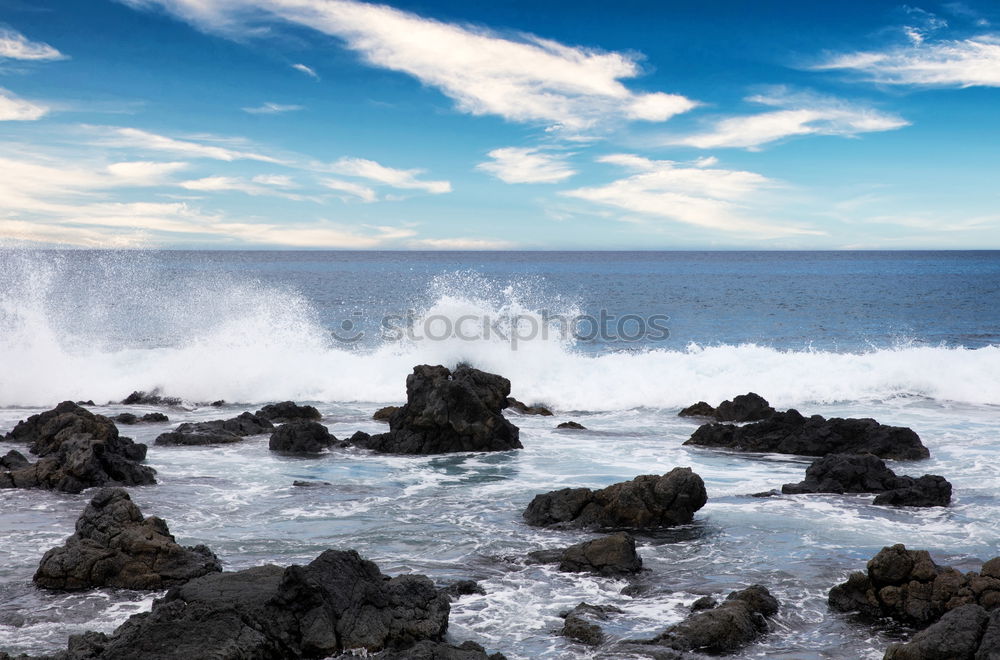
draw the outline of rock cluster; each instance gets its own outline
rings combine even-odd
[[[642,561],[636,550],[635,538],[623,532],[576,544],[564,549],[536,551],[529,554],[529,560],[540,563],[557,563],[560,571],[569,572],[588,572],[608,576],[618,576],[636,573],[642,569]]]
[[[530,406],[520,401],[513,397],[506,397],[506,408],[523,415],[553,416],[553,412],[548,408],[542,405],[535,404]]]
[[[856,572],[850,575],[846,582],[836,586],[829,593],[829,605],[835,610],[847,612],[856,611],[869,618],[889,617],[903,623],[924,626],[935,621],[947,612],[965,605],[976,604],[986,609],[992,609],[1000,605],[1000,557],[987,561],[979,573],[973,572],[963,573],[954,568],[937,566],[926,550],[908,550],[901,544],[884,548],[867,563],[867,573]]]
[[[117,424],[133,425],[141,423],[162,423],[169,422],[169,418],[165,414],[157,412],[149,413],[145,414],[140,417],[134,414],[125,412],[110,418]]]
[[[925,475],[921,477],[898,476],[878,457],[868,454],[857,455],[843,454],[834,454],[817,459],[807,468],[805,480],[797,484],[785,484],[781,491],[786,494],[827,493],[878,493],[875,504],[903,506],[946,506],[950,503],[952,487],[950,483],[942,477],[934,475]]]
[[[237,417],[225,420],[214,420],[202,422],[184,423],[178,426],[175,430],[161,434],[155,439],[154,444],[159,445],[196,445],[227,444],[241,441],[247,436],[264,434],[273,430],[274,426],[269,420],[245,411]]]
[[[119,403],[125,405],[152,405],[177,406],[182,403],[181,399],[174,397],[163,397],[157,388],[149,392],[143,391],[135,391]]]
[[[328,448],[338,441],[323,424],[313,421],[300,420],[286,423],[278,427],[271,435],[269,441],[269,450],[289,453],[308,454],[316,454]]]
[[[891,644],[883,660],[937,660],[946,659],[995,660],[1000,657],[1000,607],[990,613],[980,605],[968,604],[956,608],[943,615],[940,620],[915,635],[909,642]]]
[[[304,420],[317,421],[322,419],[322,415],[317,408],[309,405],[301,406],[292,401],[286,401],[267,405],[257,411],[256,416],[260,418],[268,420],[273,423],[284,423],[299,420]]]
[[[215,555],[204,545],[188,548],[177,545],[164,520],[154,517],[144,518],[125,490],[120,488],[108,488],[98,491],[77,521],[75,533],[62,545],[46,552],[34,576],[35,585],[54,590],[79,590],[103,587],[143,590],[156,590],[178,585],[197,577],[221,571],[221,565]]]
[[[8,441],[30,443],[29,451],[40,459],[32,464],[18,452],[9,453],[0,464],[0,488],[41,488],[71,493],[78,493],[89,487],[116,485],[145,485],[155,483],[155,470],[138,462],[145,459],[146,446],[120,436],[117,428],[110,419],[90,412],[67,400],[54,409],[33,416],[17,425],[6,437]]]
[[[678,467],[663,476],[644,475],[627,482],[618,483],[596,491],[586,488],[567,488],[535,496],[523,513],[523,517],[529,525],[567,528],[571,527],[602,528],[660,528],[691,523],[694,512],[706,504],[707,498],[703,480],[689,468]]]
[[[758,421],[770,418],[776,411],[765,399],[756,393],[751,392],[725,401],[715,408],[702,400],[680,411],[679,416],[704,417],[709,417],[721,422],[743,422]]]
[[[441,366],[420,365],[406,379],[407,403],[392,414],[389,420],[390,431],[373,436],[359,431],[349,440],[350,444],[380,452],[407,454],[433,454],[459,452],[503,451],[522,448],[518,428],[505,419],[501,411],[507,404],[506,398],[510,391],[510,382],[505,378],[462,365],[453,371]]]

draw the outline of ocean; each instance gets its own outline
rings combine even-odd
[[[1000,252],[580,252],[52,251],[0,250],[0,433],[63,400],[94,400],[96,413],[165,411],[171,423],[123,427],[123,434],[150,445],[147,462],[158,470],[158,485],[130,490],[145,514],[164,518],[181,544],[209,544],[228,569],[309,561],[326,548],[354,548],[389,574],[419,571],[438,581],[476,578],[488,592],[453,603],[450,638],[474,640],[513,659],[604,657],[556,635],[561,613],[582,601],[622,608],[607,626],[611,637],[649,637],[683,618],[691,601],[760,582],[784,605],[766,636],[737,655],[742,658],[877,658],[904,632],[891,626],[871,627],[827,610],[825,593],[887,544],[929,549],[938,562],[968,569],[1000,553]],[[515,452],[407,457],[338,449],[316,460],[270,455],[265,436],[222,447],[153,447],[153,438],[179,422],[227,417],[287,398],[319,407],[337,438],[386,428],[370,416],[379,407],[403,402],[405,377],[414,365],[463,363],[510,378],[513,397],[554,408],[555,418],[511,415],[525,448]],[[869,496],[748,496],[802,479],[808,459],[782,455],[741,455],[681,446],[698,425],[676,412],[699,399],[713,404],[749,391],[809,415],[867,417],[915,429],[932,454],[928,461],[888,464],[900,474],[942,474],[956,487],[950,508],[921,510],[874,507]],[[531,550],[567,546],[595,534],[529,528],[519,514],[536,493],[569,486],[598,487],[687,465],[704,478],[710,499],[691,525],[636,537],[647,571],[631,581],[562,573],[522,561]],[[0,650],[47,653],[64,648],[69,633],[110,630],[151,603],[156,594],[104,591],[74,594],[40,593],[30,582],[40,556],[68,536],[89,495],[0,490]],[[158,390],[185,403],[169,408],[113,405],[134,390]],[[586,432],[556,431],[555,424],[570,419],[586,425]],[[294,488],[295,479],[328,481],[330,488]]]

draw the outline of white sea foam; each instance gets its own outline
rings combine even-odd
[[[755,390],[779,406],[916,397],[972,404],[1000,404],[1000,347],[961,348],[908,345],[864,352],[785,350],[755,344],[669,347],[632,352],[588,353],[556,333],[520,341],[515,350],[507,338],[385,342],[362,349],[337,342],[304,296],[296,292],[216,274],[173,280],[133,262],[98,262],[83,279],[66,260],[6,256],[0,262],[0,406],[46,406],[63,399],[118,400],[136,389],[153,389],[194,402],[221,399],[254,403],[277,400],[395,402],[404,398],[403,379],[416,363],[453,365],[462,361],[509,377],[516,397],[569,410],[617,410],[638,407],[679,407],[700,399],[715,403],[740,392]],[[451,319],[467,316],[544,321],[540,305],[530,305],[517,289],[501,287],[485,292],[482,278],[442,278],[436,282],[420,318]],[[558,300],[562,313],[573,314],[573,305]]]

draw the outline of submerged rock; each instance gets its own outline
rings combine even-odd
[[[103,587],[144,590],[157,590],[183,583],[191,579],[222,570],[216,555],[203,545],[187,548],[177,545],[164,520],[154,517],[144,518],[125,490],[120,488],[109,488],[98,491],[77,521],[76,531],[63,545],[46,552],[33,578],[36,585],[47,589],[71,591]]]
[[[254,660],[321,658],[356,649],[369,652],[415,650],[413,655],[384,655],[393,658],[435,657],[422,642],[441,643],[448,625],[449,601],[424,575],[406,575],[388,578],[376,566],[353,551],[327,550],[307,565],[283,568],[271,565],[203,576],[173,589],[155,603],[151,612],[132,616],[112,634],[90,633],[70,639],[71,660],[187,660],[191,658],[217,658]],[[486,658],[482,656],[444,656],[454,658]]]
[[[558,424],[556,428],[566,430],[586,430],[586,427],[576,422],[572,421],[569,421]]]
[[[322,419],[322,415],[317,408],[309,405],[301,406],[292,401],[285,401],[279,403],[271,404],[264,406],[261,410],[257,411],[256,416],[274,423],[282,423],[299,420],[304,420],[317,421]]]
[[[141,423],[158,423],[169,422],[169,418],[165,414],[157,412],[144,414],[142,417],[129,413],[122,413],[111,418],[117,424],[133,425]]]
[[[442,642],[422,641],[404,650],[398,651],[387,651],[371,657],[381,660],[506,660],[506,656],[500,653],[487,654],[483,646],[471,641],[467,641],[457,645],[452,645]]]
[[[606,637],[599,623],[608,620],[610,614],[623,614],[622,610],[612,606],[598,606],[583,602],[571,610],[560,614],[564,621],[560,634],[574,641],[591,646],[597,646],[605,642]]]
[[[110,419],[90,412],[68,401],[60,404],[55,409],[33,416],[17,425],[5,438],[9,441],[30,443],[29,451],[41,458],[34,463],[30,463],[21,455],[8,454],[0,468],[0,488],[41,488],[71,493],[77,493],[89,487],[116,485],[146,485],[155,483],[155,469],[139,464],[146,456],[146,446],[120,436],[117,428]]]
[[[300,420],[286,423],[278,427],[270,436],[269,445],[270,450],[290,453],[311,454],[319,453],[339,440],[329,432],[326,426],[314,421]]]
[[[1000,657],[1000,609],[994,609],[991,615],[980,605],[968,604],[953,609],[942,616],[940,620],[919,632],[909,642],[892,644],[885,653],[884,660],[950,660],[954,659],[995,660]]]
[[[942,476],[926,475],[919,478],[897,475],[878,457],[871,455],[832,454],[816,460],[807,468],[805,480],[796,484],[784,484],[781,491],[786,494],[834,493],[880,493],[874,503],[901,506],[946,506],[950,503],[952,487]]]
[[[541,563],[559,563],[559,571],[572,572],[588,572],[608,576],[618,576],[636,573],[642,569],[642,561],[636,550],[635,539],[624,532],[573,545],[567,548],[555,550],[546,550],[529,553],[529,559]]]
[[[348,442],[378,452],[409,454],[432,454],[458,452],[504,451],[521,448],[518,428],[505,419],[501,413],[510,390],[510,382],[505,378],[464,366],[457,367],[453,372],[442,366],[416,366],[407,379],[407,403],[390,416],[390,432],[374,435],[358,432]]]
[[[1000,556],[985,563],[980,572],[963,573],[953,568],[937,566],[926,550],[907,550],[903,544],[884,548],[867,563],[867,573],[856,572],[851,574],[846,582],[830,589],[828,601],[832,609],[845,612],[857,611],[870,619],[888,617],[904,623],[925,626],[935,621],[947,612],[963,605],[976,604],[990,610],[1000,604]]]
[[[660,528],[691,523],[694,512],[706,504],[707,498],[703,480],[689,468],[678,467],[663,476],[644,475],[627,482],[618,483],[596,491],[586,488],[567,488],[535,496],[522,514],[528,525],[557,527],[620,528]]]
[[[119,403],[123,405],[152,405],[179,406],[182,402],[181,398],[161,396],[159,389],[155,389],[149,392],[143,391],[135,391]]]
[[[732,424],[710,423],[699,427],[685,445],[701,446],[751,452],[767,452],[813,456],[825,456],[831,454],[873,454],[882,458],[902,460],[926,459],[930,453],[910,428],[883,425],[872,419],[858,419],[824,418],[818,415],[806,418],[793,409],[782,413],[776,413],[767,419],[742,426]]]
[[[506,408],[524,415],[553,416],[553,412],[548,408],[542,405],[535,404],[530,406],[520,401],[513,397],[506,397]]]
[[[245,411],[237,417],[225,420],[215,420],[181,424],[175,430],[161,434],[155,439],[154,444],[159,445],[194,445],[227,444],[241,441],[245,436],[264,434],[274,429],[274,425],[268,420]]]
[[[463,596],[472,595],[487,595],[485,589],[477,582],[473,580],[459,580],[441,588],[441,591],[447,595],[453,600],[455,600]]]

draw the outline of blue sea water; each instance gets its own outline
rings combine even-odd
[[[0,431],[64,399],[96,401],[95,411],[112,415],[126,408],[114,402],[136,389],[156,389],[186,402],[168,409],[169,424],[127,428],[126,434],[151,445],[148,460],[159,472],[159,485],[131,490],[146,514],[162,516],[182,543],[208,543],[232,570],[262,563],[306,562],[327,547],[354,547],[390,573],[416,571],[440,580],[469,577],[481,580],[488,593],[455,602],[450,633],[455,640],[472,639],[514,658],[603,657],[555,635],[561,612],[581,601],[615,605],[626,611],[609,624],[612,637],[649,636],[684,617],[686,605],[702,594],[722,595],[756,581],[766,585],[785,603],[772,632],[739,657],[816,658],[880,658],[890,639],[906,632],[866,627],[826,610],[825,592],[884,545],[899,542],[930,550],[938,560],[970,567],[1000,552],[1000,252],[521,252],[513,253],[0,251]],[[497,454],[397,458],[341,449],[314,461],[271,456],[264,436],[222,448],[153,447],[154,436],[181,422],[227,416],[287,398],[316,404],[337,436],[383,428],[369,416],[379,406],[403,401],[405,376],[415,364],[462,362],[508,376],[516,398],[553,406],[556,419],[509,415],[522,430],[523,451]],[[800,479],[808,461],[790,456],[736,455],[681,447],[696,426],[675,413],[695,400],[717,402],[753,389],[776,405],[824,415],[865,416],[914,428],[932,452],[930,461],[892,466],[905,474],[944,474],[955,486],[954,504],[945,510],[884,509],[858,496],[746,497]],[[691,526],[638,539],[646,567],[635,596],[622,593],[626,582],[556,572],[518,560],[531,550],[571,544],[592,535],[527,528],[519,513],[535,493],[565,486],[599,486],[688,465],[706,480],[710,500]],[[29,582],[40,555],[69,534],[88,496],[0,490],[0,650],[42,652],[63,648],[68,634],[88,629],[108,630],[151,603],[149,595],[120,592],[60,595],[37,592]],[[290,482],[301,478],[330,481],[330,489],[295,489]],[[612,318],[608,337],[588,337],[601,313]],[[569,418],[591,429],[577,435],[553,429]],[[656,317],[669,332],[635,332]],[[562,319],[578,319],[578,337],[563,332]],[[625,339],[614,336],[616,320],[628,316]],[[204,404],[219,398],[231,402],[222,411]],[[413,337],[395,338],[400,327],[413,327]],[[453,335],[461,318],[466,336]]]

